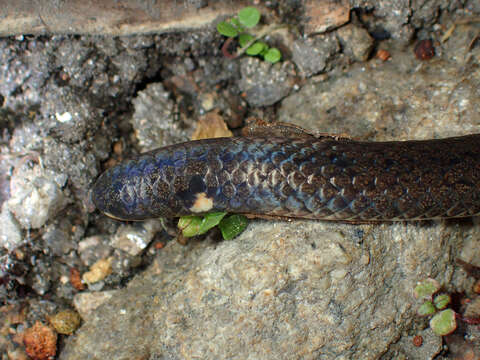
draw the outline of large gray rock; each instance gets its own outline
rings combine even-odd
[[[479,238],[480,229],[473,227],[465,229],[458,226],[432,222],[371,225],[351,225],[309,221],[273,222],[257,221],[237,239],[216,244],[210,241],[194,242],[185,248],[172,242],[163,250],[148,271],[135,279],[110,301],[103,305],[68,342],[60,359],[92,359],[97,358],[122,359],[143,358],[188,359],[253,358],[257,359],[378,358],[411,324],[415,309],[412,290],[418,280],[430,276],[445,284],[451,280],[454,268],[449,259],[455,256],[465,234]]]
[[[296,93],[284,99],[278,113],[279,121],[293,123],[309,130],[347,135],[362,139],[391,140],[424,139],[464,135],[479,132],[480,118],[480,101],[479,103],[480,74],[476,72],[464,74],[458,64],[440,59],[423,64],[410,52],[392,50],[392,59],[385,63],[374,60],[367,64],[354,64],[346,75],[331,76],[322,82],[310,81]],[[453,54],[464,52],[464,48],[460,46]],[[462,39],[459,44],[466,44],[468,40]]]
[[[239,60],[241,65],[240,66],[241,78],[239,82],[239,87],[241,91],[245,92],[245,98],[251,106],[267,106],[272,105],[288,95],[294,84],[294,80],[291,75],[292,71],[292,63],[286,62],[273,64],[251,57],[246,57]]]

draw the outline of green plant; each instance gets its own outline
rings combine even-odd
[[[414,290],[414,296],[422,302],[417,310],[417,314],[421,316],[429,316],[433,315],[429,323],[434,333],[440,336],[444,336],[453,332],[457,327],[455,311],[449,308],[445,309],[451,300],[449,295],[444,293],[438,293],[440,290],[440,284],[435,280],[430,278],[418,283]]]
[[[256,36],[254,36],[247,32],[247,29],[253,29],[258,23],[261,16],[259,11],[254,7],[245,7],[239,11],[238,15],[226,21],[223,21],[217,24],[217,31],[221,34],[229,38],[221,49],[226,57],[233,58],[237,57],[244,53],[250,56],[260,56],[265,60],[272,63],[278,62],[281,58],[281,52],[276,48],[270,47],[264,42],[259,40],[268,34],[273,30],[273,27],[268,27],[262,31]],[[235,55],[230,54],[227,49],[232,40],[237,37],[238,37],[240,48]]]
[[[248,221],[245,216],[235,214],[225,218],[227,212],[216,212],[214,213],[210,213],[203,216],[198,216],[194,215],[181,217],[178,222],[178,228],[181,230],[184,237],[191,237],[204,234],[213,227],[218,226],[223,236],[224,240],[230,240],[237,236],[246,228]]]

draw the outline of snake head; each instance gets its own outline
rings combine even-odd
[[[178,211],[178,205],[170,190],[170,185],[164,181],[165,175],[165,165],[154,161],[153,157],[145,155],[135,159],[122,163],[109,169],[99,176],[91,190],[91,199],[96,208],[113,219],[131,221],[157,217],[173,217]]]

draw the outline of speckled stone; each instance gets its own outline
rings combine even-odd
[[[2,206],[0,214],[0,223],[2,224],[0,227],[0,247],[5,249],[9,251],[12,251],[21,244],[21,242],[23,239],[20,226],[16,219],[10,211],[7,203],[5,202]]]
[[[331,76],[325,81],[317,83],[311,81],[294,94],[284,99],[278,113],[279,121],[293,123],[313,131],[341,134],[361,139],[384,140],[428,139],[463,135],[480,132],[480,104],[478,100],[480,84],[480,71],[472,71],[467,74],[454,62],[441,60],[425,65],[420,64],[411,51],[392,51],[392,58],[387,62],[373,60],[365,64],[354,64],[346,76]]]
[[[174,104],[170,98],[170,94],[166,91],[161,83],[149,84],[146,89],[138,93],[137,97],[132,100],[135,107],[135,111],[131,120],[132,125],[134,128],[136,136],[143,151],[151,150],[167,144],[174,144],[172,143],[187,141],[188,137],[184,130],[181,129],[181,124],[175,121]]]
[[[149,220],[144,222],[131,225],[122,225],[118,228],[116,233],[112,240],[112,247],[119,249],[133,256],[137,255],[146,248],[157,232],[161,230],[161,222],[158,220]]]
[[[302,72],[307,77],[327,70],[329,65],[332,61],[340,49],[339,43],[334,34],[327,34],[325,35],[318,35],[311,38],[301,39],[296,40],[292,45],[292,59]]]
[[[418,280],[428,276],[436,278],[440,283],[449,283],[454,268],[450,261],[466,233],[473,237],[477,228],[431,222],[372,225],[351,225],[309,221],[285,222],[259,222],[253,224],[237,239],[216,244],[208,241],[191,243],[187,248],[171,242],[159,254],[157,260],[146,273],[132,281],[129,286],[97,310],[75,336],[69,339],[60,359],[129,358],[139,354],[177,359],[195,358],[212,359],[237,357],[242,358],[282,359],[303,358],[377,358],[409,327],[415,312],[412,290]],[[109,340],[114,334],[123,340],[113,343]]]
[[[291,64],[287,62],[274,64],[251,57],[240,58],[240,66],[241,78],[239,83],[239,87],[241,91],[245,92],[245,98],[251,106],[267,106],[275,103],[288,95],[293,85],[293,79],[290,75],[292,68]]]
[[[367,60],[374,45],[374,40],[369,34],[367,30],[359,26],[352,24],[348,24],[348,25],[341,27],[337,32],[345,54],[351,58],[356,61],[365,61]]]
[[[44,225],[48,219],[59,213],[66,205],[68,201],[62,191],[62,188],[67,180],[65,176],[51,171],[46,171],[40,166],[36,166],[32,169],[23,167],[17,171],[11,181],[12,196],[8,201],[9,208],[23,228],[30,229],[37,229]]]

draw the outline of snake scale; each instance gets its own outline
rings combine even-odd
[[[480,134],[435,140],[380,142],[368,142],[330,137],[300,136],[283,137],[275,134],[198,140],[165,147],[143,154],[109,169],[98,178],[92,190],[92,200],[100,210],[111,217],[124,220],[139,220],[158,217],[173,217],[195,213],[222,211],[257,215],[347,221],[393,221],[464,217],[480,215]]]

